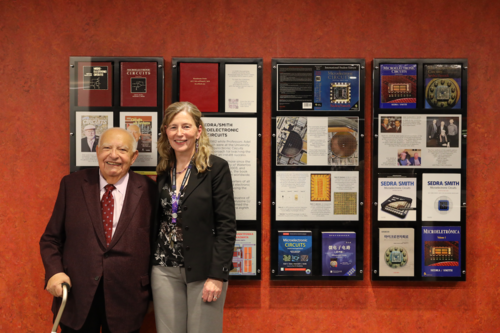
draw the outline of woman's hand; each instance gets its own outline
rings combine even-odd
[[[220,297],[222,290],[223,285],[223,281],[218,280],[209,278],[205,282],[202,294],[202,298],[203,302],[210,302],[215,301]]]

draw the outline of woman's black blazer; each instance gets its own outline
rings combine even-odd
[[[231,176],[228,163],[217,156],[210,155],[211,168],[200,174],[194,166],[181,203],[181,212],[180,217],[182,225],[184,261],[187,283],[212,278],[227,281],[232,264],[233,253],[236,236],[236,229],[235,206]],[[152,237],[152,257],[154,256],[159,229],[160,201],[158,200],[156,204],[157,217],[154,221]],[[160,194],[165,184],[170,184],[169,172],[166,172],[158,177],[158,189]]]

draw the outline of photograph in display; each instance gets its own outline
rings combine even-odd
[[[424,65],[425,93],[425,109],[461,109],[461,84],[462,86],[461,78],[462,66],[457,64],[437,64],[433,65]]]
[[[378,221],[398,221],[402,222],[411,221],[416,221],[417,193],[417,178],[378,178],[378,199],[380,203],[378,205]]]
[[[237,231],[236,240],[233,253],[233,258],[232,262],[234,267],[229,273],[229,275],[256,275],[256,263],[257,259],[256,255],[257,231],[241,231]]]
[[[305,110],[314,111],[360,111],[360,64],[278,64],[276,74],[277,75],[276,108],[279,111],[301,111]]]
[[[388,116],[382,119],[380,130],[381,133],[401,133],[401,116]]]
[[[311,275],[312,271],[312,231],[278,231],[278,270],[277,275],[306,276]]]
[[[219,63],[180,63],[179,66],[180,75],[179,90],[179,101],[188,101],[196,105],[201,112],[218,112],[219,86]]]
[[[322,232],[322,276],[356,276],[356,232]]]
[[[381,114],[379,118],[378,157],[378,168],[418,167],[427,168],[461,168],[461,115],[393,115]]]
[[[257,64],[225,64],[225,112],[242,112],[257,113]]]
[[[422,277],[461,277],[461,227],[457,226],[449,227],[424,226],[422,229]]]
[[[380,64],[380,108],[389,109],[416,108],[417,96],[417,64]]]
[[[257,118],[227,117],[202,117],[203,121],[213,149],[213,154],[226,160],[229,164],[231,174],[232,178],[237,220],[257,220],[257,214]]]
[[[75,112],[76,134],[76,167],[91,166],[98,166],[98,162],[96,152],[96,148],[98,145],[101,134],[106,130],[113,127],[113,112],[85,112]]]
[[[432,174],[424,173],[422,180],[422,221],[460,221],[461,217],[461,201],[460,203],[461,188],[460,184],[461,180],[461,174]]]
[[[314,172],[310,171],[296,171],[292,172],[284,171],[278,171],[276,174],[276,220],[303,221],[310,221],[347,220],[349,221],[358,220],[359,211],[357,209],[359,201],[359,173],[356,171]]]
[[[157,143],[158,133],[157,131],[158,127],[157,120],[158,114],[155,112],[143,112],[138,111],[134,112],[120,112],[120,127],[130,132],[134,137],[137,143],[137,150],[139,154],[134,164],[135,167],[140,166],[147,166],[156,167],[157,163]]]
[[[460,118],[456,116],[455,117],[445,116],[427,116],[426,120],[427,122],[427,136],[426,147],[435,148],[459,148],[459,139],[461,130],[460,123]]]
[[[400,277],[414,276],[414,268],[415,264],[414,255],[414,228],[379,228],[379,276]]]
[[[121,93],[121,106],[130,107],[130,106],[147,107],[157,107],[157,62],[121,62],[120,66],[121,70],[121,85],[120,89]]]
[[[78,81],[77,100],[78,106],[103,107],[108,107],[112,106],[112,62],[78,62]]]
[[[359,117],[304,117],[292,116],[290,117],[276,117],[276,145],[277,149],[276,164],[289,166],[304,165],[314,166],[312,165],[355,166],[359,164]]]

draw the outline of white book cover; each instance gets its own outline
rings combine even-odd
[[[414,276],[415,259],[414,252],[414,228],[379,228],[379,276],[400,277]]]
[[[460,221],[460,215],[461,205],[460,201],[461,187],[461,174],[423,174],[422,203],[422,221]]]

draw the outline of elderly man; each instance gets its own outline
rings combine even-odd
[[[84,133],[86,137],[81,139],[81,152],[95,152],[99,141],[99,136],[96,136],[96,127],[93,125],[88,125],[84,127]]]
[[[439,135],[437,123],[437,119],[433,119],[432,123],[428,125],[427,131],[428,135],[427,133],[429,139],[437,139]]]
[[[145,177],[129,171],[138,154],[133,136],[124,129],[110,128],[102,134],[96,151],[100,168],[87,169],[65,176],[62,180],[52,216],[40,241],[40,249],[45,271],[46,290],[55,297],[52,309],[55,314],[60,306],[61,285],[64,281],[72,286],[61,322],[62,332],[99,332],[102,326],[102,332],[138,332],[147,310],[150,296],[149,276],[150,236],[150,227],[153,217],[153,206],[156,199],[157,191],[154,182]]]
[[[421,158],[420,158],[418,153],[416,151],[413,156],[413,157],[410,158],[410,164],[414,166],[421,166]]]
[[[458,147],[458,129],[457,125],[454,124],[454,120],[452,119],[449,120],[449,125],[447,126],[448,132],[448,140],[450,143],[450,147]]]
[[[143,144],[141,138],[141,132],[140,127],[134,124],[129,126],[128,125],[127,131],[128,131],[133,135],[135,140],[137,143],[137,149],[139,152],[144,151],[143,146]]]

